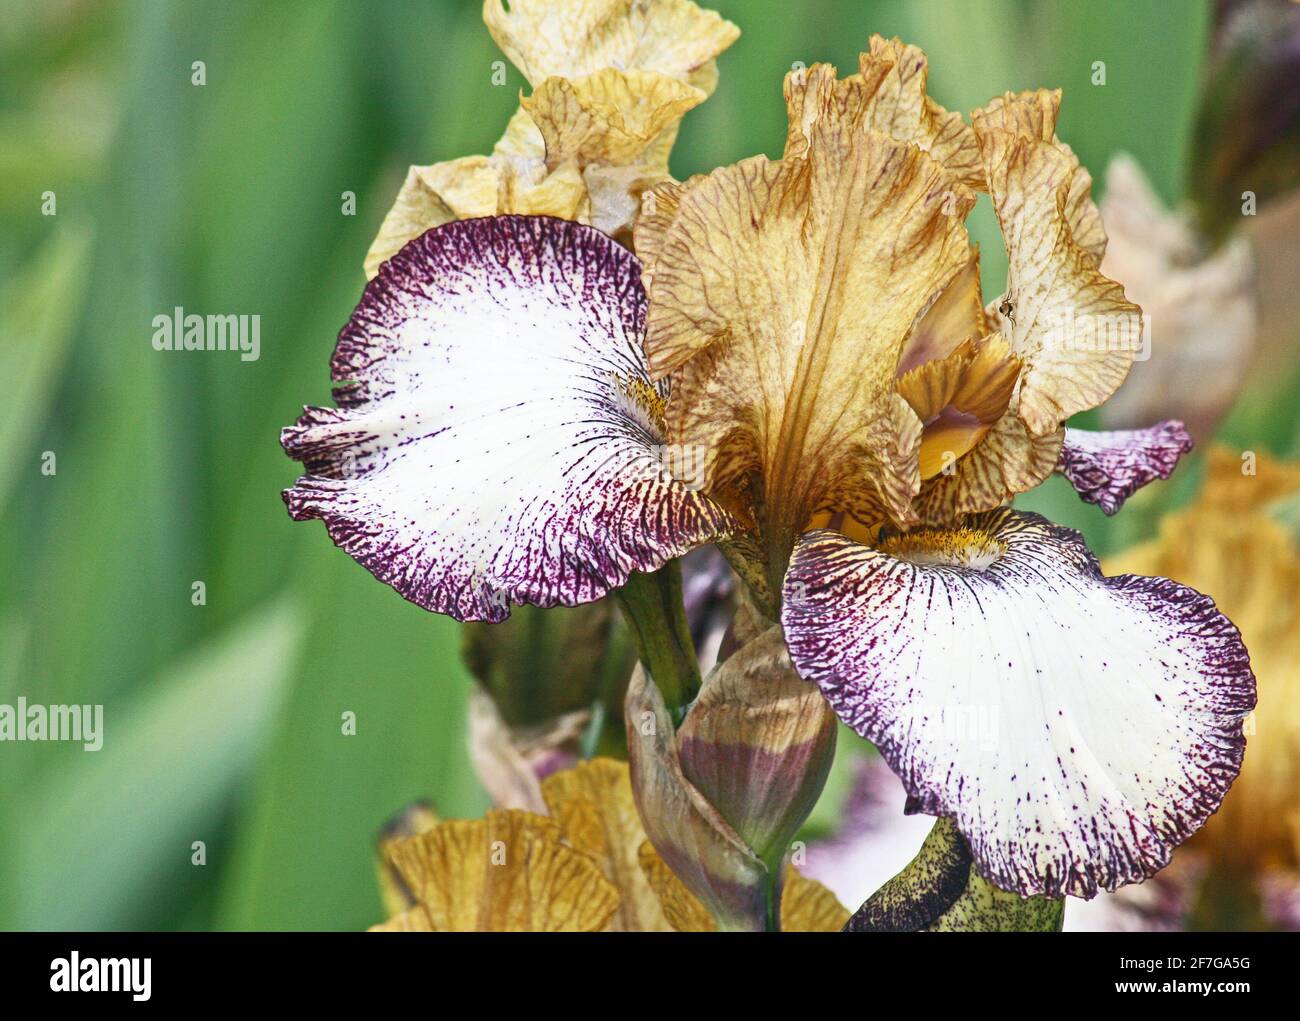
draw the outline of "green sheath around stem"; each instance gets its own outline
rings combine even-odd
[[[626,618],[636,637],[641,660],[672,714],[674,725],[680,725],[690,704],[698,694],[702,681],[684,606],[681,567],[679,561],[673,561],[651,574],[633,573],[617,595]]]

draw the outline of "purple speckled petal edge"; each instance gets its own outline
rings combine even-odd
[[[1192,449],[1193,442],[1182,421],[1171,420],[1143,429],[1095,432],[1067,427],[1057,469],[1071,484],[1085,502],[1096,504],[1108,515],[1114,515],[1129,497],[1155,479],[1167,479],[1173,472],[1181,457]]]
[[[642,347],[646,308],[639,263],[631,253],[591,227],[546,217],[500,216],[449,223],[413,240],[379,270],[341,334],[331,363],[337,409],[307,408],[298,422],[282,431],[281,444],[308,472],[283,494],[292,518],[322,518],[334,542],[407,600],[463,620],[500,621],[514,602],[573,605],[594,600],[625,582],[631,571],[648,571],[734,528],[730,515],[667,470],[657,406],[668,391],[649,382]]]
[[[951,817],[967,839],[981,873],[999,887],[1025,894],[1090,896],[1151,876],[1216,809],[1240,768],[1245,745],[1241,724],[1255,703],[1255,683],[1239,633],[1207,596],[1167,579],[1104,575],[1079,535],[1035,515],[1003,509],[971,517],[966,525],[1000,544],[1002,555],[981,567],[903,560],[826,530],[806,534],[795,551],[786,581],[783,621],[790,653],[802,677],[817,683],[843,722],[876,744],[922,813]]]

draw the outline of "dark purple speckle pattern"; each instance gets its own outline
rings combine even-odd
[[[500,621],[513,603],[573,605],[598,599],[637,571],[648,571],[732,529],[735,522],[709,499],[666,476],[656,418],[628,390],[651,387],[642,349],[646,306],[639,264],[632,254],[592,227],[545,217],[501,216],[449,223],[417,237],[380,268],[339,337],[331,365],[337,409],[310,408],[280,437],[285,450],[308,470],[283,496],[294,519],[321,518],[335,543],[412,603],[464,620]]]
[[[1108,515],[1114,515],[1130,496],[1155,479],[1167,479],[1173,472],[1181,457],[1192,449],[1193,442],[1182,421],[1170,420],[1145,429],[1095,432],[1072,428],[1066,429],[1057,471],[1064,475],[1085,502],[1096,504]]]
[[[1003,509],[969,518],[968,526],[1005,544],[1002,556],[980,567],[912,563],[826,530],[805,534],[796,550],[786,580],[783,621],[790,653],[802,677],[817,683],[844,723],[874,743],[902,780],[917,811],[952,818],[966,837],[981,873],[998,886],[1022,893],[1088,897],[1152,875],[1217,808],[1240,768],[1245,745],[1241,724],[1255,704],[1255,682],[1240,634],[1205,595],[1164,578],[1106,577],[1078,534],[1035,515]]]

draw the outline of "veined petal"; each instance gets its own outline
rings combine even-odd
[[[521,102],[543,137],[548,167],[554,168],[573,159],[583,165],[591,163],[627,165],[638,159],[665,130],[677,124],[686,112],[706,98],[703,92],[668,76],[650,71],[623,72],[610,67],[580,79],[549,78]]]
[[[517,3],[485,0],[482,14],[490,33],[535,89],[512,118],[490,157],[476,156],[412,169],[365,260],[366,278],[373,278],[381,264],[423,231],[456,219],[503,214],[547,215],[591,224],[621,241],[629,241],[642,193],[668,177],[668,158],[682,115],[713,91],[718,78],[714,57],[737,38],[736,26],[686,0],[527,0]]]
[[[430,229],[452,221],[508,213],[555,216],[560,219],[590,220],[592,199],[577,164],[569,162],[548,171],[542,134],[522,109],[513,118],[491,157],[471,156],[427,166],[413,166],[366,256],[364,268],[368,280],[377,275],[380,266],[410,241]]]
[[[429,229],[454,220],[490,215],[497,211],[500,171],[486,156],[472,156],[428,166],[412,166],[366,257],[364,267],[367,279],[373,278],[381,264],[400,250],[408,241]]]
[[[450,821],[387,845],[387,857],[415,901],[415,906],[371,931],[599,931],[606,926],[620,902],[619,892],[590,857],[562,843],[561,829],[553,820],[524,811],[490,811],[484,819]]]
[[[688,0],[508,0],[484,0],[483,18],[495,42],[534,87],[552,76],[574,78],[606,68],[655,70],[711,92],[717,78],[712,61],[738,38],[739,29],[712,10],[702,9]]]
[[[1064,428],[1036,437],[1020,418],[1014,400],[1011,409],[995,423],[983,440],[972,450],[953,464],[948,473],[942,473],[927,482],[914,503],[915,515],[925,524],[951,524],[964,514],[996,508],[1018,494],[1034,488],[1050,476],[1059,464]]]
[[[817,683],[843,721],[876,744],[922,813],[951,817],[967,840],[982,874],[1000,887],[1024,894],[1089,896],[1154,874],[1218,806],[1240,767],[1245,746],[1241,724],[1255,702],[1254,678],[1239,634],[1208,597],[1164,578],[1104,577],[1078,534],[1034,516],[1004,509],[972,517],[963,530],[911,532],[876,550],[825,530],[805,535],[789,566],[783,620],[791,655],[802,676]]]
[[[1121,385],[1142,345],[1143,325],[1140,308],[1125,299],[1122,286],[1102,275],[1097,265],[1105,244],[1099,216],[1089,197],[1090,183],[1070,148],[1055,140],[1054,129],[1059,93],[1043,91],[1016,96],[1008,94],[973,114],[974,130],[980,145],[989,190],[1006,241],[1009,261],[1007,291],[990,305],[990,313],[1027,367],[1020,391],[1019,414],[1035,436],[1052,432],[1073,414],[1099,405]]]
[[[889,134],[896,97],[877,93],[888,84],[892,64],[867,58],[860,73],[838,81],[833,68],[821,64],[786,76],[791,135],[805,140],[780,162],[757,156],[721,170],[673,195],[677,209],[663,237],[650,234],[655,252],[646,353],[655,377],[673,373],[676,391],[666,414],[670,438],[706,448],[704,475],[709,492],[743,491],[749,478],[762,480],[766,533],[775,544],[798,533],[814,512],[832,506],[865,521],[909,522],[908,504],[919,488],[920,421],[895,391],[895,375],[904,342],[937,293],[969,262],[970,248],[963,222],[975,196],[942,162],[923,151],[915,137],[899,139]]]
[[[912,143],[945,167],[956,181],[973,190],[983,187],[983,172],[975,134],[958,113],[948,111],[926,95],[928,60],[919,47],[873,34],[868,51],[859,55],[859,74],[849,81],[861,81],[870,98],[863,127],[900,141]],[[784,159],[805,155],[814,135],[813,123],[827,111],[818,103],[805,102],[811,94],[798,87],[798,72],[787,92],[790,114]],[[809,76],[812,80],[831,71],[826,65],[816,65]]]
[[[996,377],[971,374],[971,382],[984,381],[973,392],[986,407],[979,429],[965,432],[966,443],[954,444],[932,426],[925,431],[921,450],[922,476],[926,476],[926,448],[940,451],[940,473],[924,480],[912,507],[917,519],[926,524],[951,524],[965,514],[992,509],[1039,484],[1052,473],[1058,462],[1063,430],[1036,437],[1019,417],[1018,396],[994,385]],[[901,384],[908,374],[947,361],[962,343],[984,336],[990,325],[981,301],[977,253],[942,291],[922,316],[905,345],[898,369]],[[990,353],[1006,344],[999,334],[985,340]],[[999,408],[1005,412],[993,420],[987,416]]]
[[[1181,457],[1192,449],[1192,439],[1180,421],[1168,421],[1145,429],[1096,432],[1072,428],[1066,428],[1058,470],[1071,484],[1085,502],[1096,504],[1108,515],[1113,515],[1132,494],[1155,479],[1168,479]]]
[[[384,265],[339,338],[331,366],[339,409],[311,409],[281,435],[284,448],[310,472],[283,494],[294,519],[322,518],[334,542],[411,602],[462,619],[504,620],[511,600],[545,606],[589,602],[624,583],[631,571],[649,571],[732,528],[730,516],[671,473],[658,420],[667,388],[650,384],[640,345],[646,304],[635,257],[592,228],[547,218],[507,216],[454,222],[424,234]]]
[[[550,776],[542,782],[541,789],[552,817],[560,823],[569,845],[596,861],[606,877],[621,893],[620,906],[606,931],[671,931],[662,906],[651,886],[640,863],[640,849],[647,839],[635,805],[628,764],[601,756]]]

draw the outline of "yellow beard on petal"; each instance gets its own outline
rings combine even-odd
[[[884,539],[878,547],[883,552],[918,565],[961,567],[980,570],[986,568],[1003,556],[1007,548],[1005,543],[987,533],[962,527],[951,529],[921,529]]]

